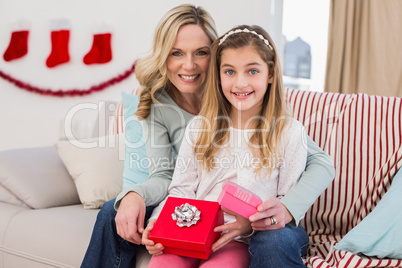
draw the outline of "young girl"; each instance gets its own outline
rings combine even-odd
[[[272,197],[282,198],[300,176],[305,168],[307,154],[306,143],[306,134],[303,125],[291,118],[286,111],[281,70],[276,50],[271,38],[260,26],[240,26],[231,30],[212,44],[212,53],[203,105],[199,116],[195,117],[188,125],[181,146],[169,191],[169,196],[216,201],[222,189],[223,182],[230,180],[255,193],[264,201]],[[163,254],[163,246],[148,239],[151,230],[164,204],[163,202],[154,210],[142,239],[152,257],[149,267],[189,267],[198,266],[219,267],[223,265],[231,267],[249,267],[248,240],[254,233],[250,220],[223,208],[225,215],[225,224],[214,228],[216,232],[225,232],[212,246],[213,251],[208,260],[201,260],[169,254]],[[297,228],[288,227],[289,232],[299,237],[299,247],[289,247],[299,259],[295,259],[295,266],[303,266],[300,253],[304,250],[301,245],[308,244],[308,238],[301,226]],[[286,237],[271,241],[277,243],[286,243]],[[264,253],[275,255],[281,254],[280,249],[277,253],[271,250]],[[271,216],[271,225],[277,224],[277,220]],[[273,267],[281,267],[273,263]]]

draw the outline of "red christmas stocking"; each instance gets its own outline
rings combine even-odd
[[[103,33],[101,34],[95,34],[93,37],[93,42],[91,50],[85,55],[83,60],[85,64],[89,65],[90,64],[101,64],[109,62],[112,58],[111,43],[111,33]]]
[[[3,56],[4,60],[8,62],[9,61],[17,59],[22,57],[27,54],[28,50],[28,39],[29,31],[27,30],[23,30],[21,31],[16,31],[12,32],[10,43]]]
[[[49,68],[52,68],[60,64],[68,62],[70,59],[68,49],[68,44],[69,40],[70,30],[65,29],[63,30],[52,31],[51,33],[51,37],[52,49],[51,53],[47,59],[46,64]]]

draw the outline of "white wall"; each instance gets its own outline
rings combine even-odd
[[[71,0],[67,1],[55,0],[0,0],[0,70],[18,79],[41,88],[58,89],[86,88],[104,81],[121,73],[130,67],[136,59],[148,51],[151,46],[153,32],[157,23],[164,13],[174,6],[188,2],[203,6],[209,11],[216,21],[218,33],[222,34],[233,26],[240,24],[259,24],[270,32],[273,25],[271,6],[271,0],[256,0],[252,1],[236,0],[218,0],[188,1],[170,0],[144,1],[122,0],[117,1],[97,0]],[[62,137],[62,126],[66,115],[71,108],[81,103],[99,103],[105,100],[120,101],[120,91],[131,92],[138,85],[133,74],[129,79],[103,91],[82,97],[59,97],[43,96],[22,90],[0,78],[0,150],[15,148],[53,145]],[[69,18],[71,25],[69,48],[70,62],[51,69],[46,67],[45,62],[51,51],[49,20],[58,18]],[[81,59],[91,49],[94,27],[98,22],[105,22],[113,27],[112,40],[113,60],[107,64],[93,66],[84,64]],[[27,56],[15,61],[5,62],[2,56],[9,44],[13,23],[22,18],[31,22]],[[73,119],[84,128],[89,119],[91,123],[97,113],[91,109],[76,114]]]

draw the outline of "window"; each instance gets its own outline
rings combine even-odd
[[[284,86],[303,90],[320,91],[324,91],[328,31],[329,7],[329,0],[283,0],[282,32],[283,38],[283,54],[282,65],[284,76]]]

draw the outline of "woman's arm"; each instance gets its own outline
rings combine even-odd
[[[189,136],[188,130],[191,126],[191,122],[186,129],[186,133],[181,144],[178,156],[176,160],[176,164],[171,184],[169,188],[168,195],[153,211],[146,229],[144,231],[142,237],[142,242],[146,247],[149,253],[156,256],[162,254],[164,247],[161,243],[155,244],[153,240],[149,240],[149,235],[152,230],[157,219],[163,208],[166,201],[169,196],[194,199],[196,198],[196,193],[199,179],[197,175],[198,163],[195,156],[192,144],[194,144],[193,142],[189,142],[191,138]]]
[[[151,112],[143,126],[146,139],[147,155],[146,159],[140,159],[141,164],[148,164],[150,173],[148,180],[140,184],[133,185],[128,188],[123,190],[116,198],[115,207],[117,211],[116,219],[116,225],[119,225],[118,234],[124,239],[134,243],[142,243],[138,238],[143,232],[143,226],[146,206],[155,206],[165,198],[170,184],[174,168],[174,152],[178,150],[182,141],[184,129],[185,125],[191,117],[183,115],[181,111],[173,101],[169,102],[169,98],[163,98],[169,95],[166,93],[161,95],[160,103],[152,105]]]
[[[195,139],[199,134],[192,131],[193,127],[193,121],[191,121],[186,129],[185,134],[180,147],[179,153],[176,159],[176,163],[171,183],[168,190],[168,196],[183,198],[195,199],[198,186],[199,182],[199,179],[197,174],[198,166],[199,165],[195,155],[193,146]],[[152,215],[149,220],[156,219],[159,215],[167,199],[167,196],[153,211]]]
[[[168,188],[174,171],[173,146],[170,140],[169,132],[165,122],[162,119],[159,109],[152,108],[151,113],[148,118],[144,122],[144,135],[146,139],[147,159],[141,160],[141,164],[149,165],[149,179],[141,184],[136,184],[126,188],[116,197],[115,208],[118,209],[121,201],[129,192],[136,192],[141,196],[147,206],[156,206],[166,197]]]
[[[157,204],[167,195],[167,190],[171,180],[171,173],[173,173],[173,167],[168,163],[173,163],[172,146],[169,140],[169,134],[168,129],[163,122],[163,118],[154,114],[156,110],[152,110],[150,117],[145,121],[144,136],[148,139],[146,140],[147,150],[147,159],[139,159],[140,163],[145,165],[149,162],[150,170],[150,178],[142,184],[135,184],[125,189],[116,197],[115,208],[117,212],[115,219],[117,232],[122,238],[132,243],[141,244],[141,235],[144,231],[145,213],[145,209],[147,205],[149,206]],[[158,143],[154,145],[155,139]],[[160,174],[159,176],[154,174]]]

